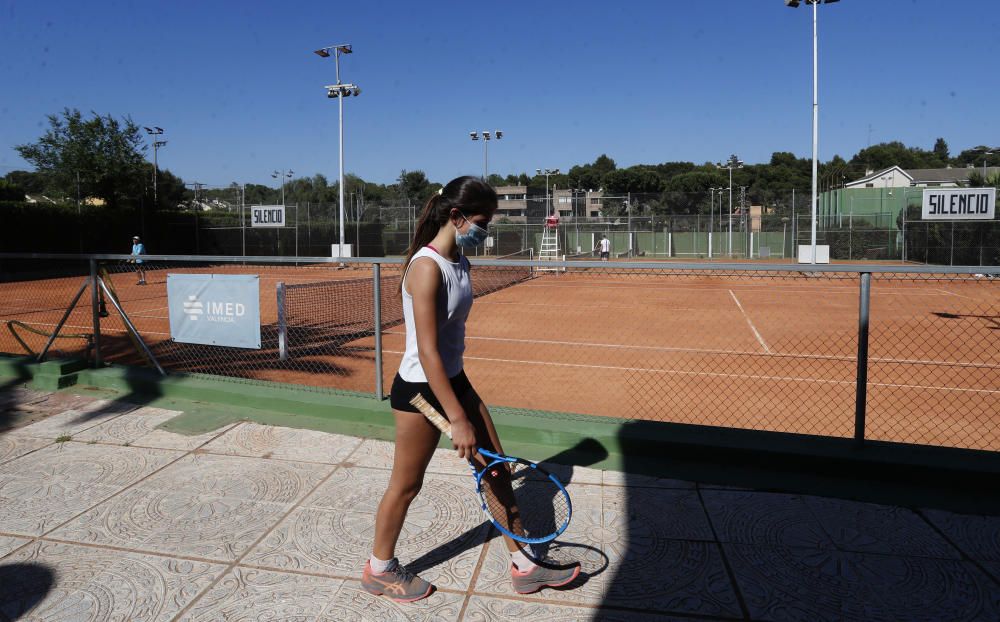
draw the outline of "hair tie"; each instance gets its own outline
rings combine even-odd
[[[442,187],[438,190],[437,194],[439,195],[443,195],[443,193],[444,187]]]

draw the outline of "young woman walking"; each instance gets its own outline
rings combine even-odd
[[[477,460],[485,466],[476,451],[476,446],[498,452],[503,451],[489,412],[464,372],[465,325],[473,300],[469,262],[458,250],[477,246],[485,241],[489,222],[497,208],[497,195],[491,186],[473,177],[455,178],[428,201],[422,213],[404,264],[401,282],[406,338],[405,352],[391,390],[390,400],[396,425],[394,461],[389,483],[377,511],[373,552],[364,569],[361,582],[365,591],[404,602],[418,600],[431,594],[433,585],[405,569],[395,557],[395,549],[409,506],[420,490],[426,470],[441,433],[408,402],[419,392],[451,422],[454,446],[460,458]],[[505,537],[512,563],[512,581],[516,592],[525,593],[567,584],[579,575],[579,564],[566,568],[551,568],[530,558],[513,540]]]

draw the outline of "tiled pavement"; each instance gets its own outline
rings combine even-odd
[[[465,467],[448,451],[437,452],[423,491],[411,508],[398,553],[402,560],[437,585],[439,591],[420,603],[401,605],[360,592],[357,578],[371,543],[375,507],[387,478],[393,447],[390,443],[244,422],[192,438],[156,428],[178,412],[114,402],[60,398],[34,423],[0,435],[0,620],[499,620],[533,618],[547,621],[701,619],[803,620],[1000,620],[1000,516],[963,516],[939,510],[911,509],[812,496],[751,491],[576,467],[562,469],[574,499],[574,523],[548,554],[556,560],[581,559],[585,572],[569,587],[521,597],[512,593],[503,544],[483,522],[471,492]]]

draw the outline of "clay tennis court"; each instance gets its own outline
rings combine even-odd
[[[858,275],[844,272],[810,276],[797,272],[688,273],[615,269],[613,263],[606,268],[538,273],[532,278],[477,297],[467,329],[466,371],[488,404],[523,409],[847,437],[853,436],[857,373]],[[984,449],[1000,449],[995,413],[1000,412],[1000,282],[963,275],[946,276],[874,274],[872,284],[866,438]],[[276,349],[276,285],[371,278],[371,267],[211,266],[149,266],[147,286],[137,286],[132,274],[115,274],[111,279],[126,311],[165,368],[371,393],[375,390],[374,338],[369,331],[312,332],[315,343],[291,343],[289,360],[280,361]],[[262,350],[244,350],[174,343],[169,340],[165,283],[167,272],[243,273],[260,274]],[[0,316],[37,326],[53,326],[83,279],[79,277],[0,284]],[[114,362],[141,363],[114,309],[101,325],[105,358]],[[404,328],[392,321],[383,329],[383,385],[387,391],[404,349]],[[340,318],[366,305],[345,295],[312,301],[317,318],[331,311]],[[393,318],[398,270],[383,265],[383,313]],[[91,325],[88,293],[64,330],[89,333]],[[504,281],[504,268],[474,268],[476,282]],[[0,344],[5,352],[21,351],[5,329]],[[44,337],[27,340],[37,352],[44,344]],[[75,342],[60,339],[59,348],[71,348]],[[371,301],[370,282],[364,295]]]

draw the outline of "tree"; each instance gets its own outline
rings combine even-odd
[[[637,166],[624,169],[613,170],[603,176],[603,186],[606,192],[616,194],[629,192],[640,193],[659,193],[663,188],[663,182],[659,176],[644,166]]]
[[[939,138],[936,139],[933,149],[933,152],[940,161],[942,166],[948,162],[950,158],[948,145],[944,138]]]
[[[25,201],[25,192],[23,188],[5,179],[0,179],[0,201]]]
[[[435,190],[432,189],[424,171],[420,170],[412,171],[407,171],[403,169],[397,181],[399,187],[405,198],[414,203],[420,205],[424,203]]]
[[[38,194],[43,192],[44,188],[44,182],[40,175],[36,173],[27,171],[16,170],[10,172],[5,176],[5,180],[11,184],[17,186],[23,190],[25,194]]]
[[[139,127],[127,116],[121,122],[110,115],[100,116],[93,112],[91,118],[85,119],[79,110],[66,108],[60,115],[48,115],[49,130],[36,142],[15,146],[22,158],[33,164],[43,179],[46,191],[58,196],[76,197],[78,184],[80,196],[100,197],[110,206],[117,206],[123,197],[139,195],[143,188],[146,174],[150,172],[143,156],[145,150]]]

